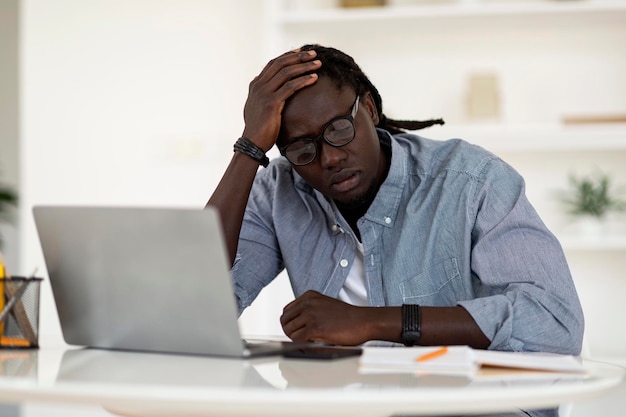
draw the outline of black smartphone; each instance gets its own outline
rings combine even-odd
[[[305,346],[283,352],[283,356],[287,358],[310,359],[320,359],[325,360],[342,358],[354,356],[360,356],[363,348],[357,347],[320,346]]]

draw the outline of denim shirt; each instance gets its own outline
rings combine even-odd
[[[378,130],[380,139],[391,143],[391,162],[388,174],[367,212],[357,223],[364,251],[363,264],[368,299],[371,306],[398,306],[404,303],[428,306],[462,306],[468,311],[491,342],[489,349],[517,351],[538,351],[579,354],[582,346],[583,314],[564,254],[555,236],[549,231],[527,199],[523,179],[513,168],[488,151],[459,139],[436,141],[409,134],[390,135],[387,131]],[[245,214],[232,275],[240,313],[251,304],[260,291],[286,268],[296,298],[310,289],[336,298],[352,266],[357,250],[357,238],[334,204],[309,185],[293,170],[286,159],[280,157],[272,161],[268,168],[257,172]]]

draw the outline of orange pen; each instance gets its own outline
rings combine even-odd
[[[417,363],[418,362],[422,362],[430,360],[443,355],[448,352],[448,348],[449,347],[445,346],[433,351],[420,356],[416,358]]]

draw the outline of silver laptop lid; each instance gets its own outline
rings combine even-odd
[[[105,348],[229,356],[244,356],[244,350],[237,321],[237,311],[218,214],[214,209],[196,210],[188,209],[62,206],[36,206],[33,211],[65,341],[69,344]]]

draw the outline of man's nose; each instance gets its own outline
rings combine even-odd
[[[345,147],[337,147],[330,145],[323,140],[321,140],[319,144],[319,149],[320,155],[319,155],[321,166],[324,168],[332,168],[337,165],[347,157],[347,153]]]

